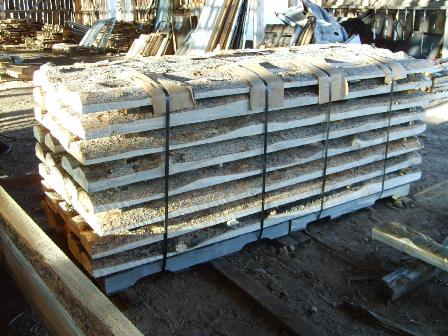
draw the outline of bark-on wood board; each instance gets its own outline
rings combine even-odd
[[[245,198],[260,195],[262,188],[262,180],[260,176],[256,176],[225,183],[215,186],[183,193],[170,198],[169,209],[170,218],[181,216]],[[127,207],[117,208],[98,213],[88,213],[76,200],[70,199],[70,195],[67,191],[68,199],[87,223],[93,227],[101,227],[110,224],[120,227],[137,225],[139,226],[152,224],[164,220],[164,205],[163,196],[159,199]],[[271,172],[266,175],[266,191],[269,192],[320,177],[324,174],[324,159],[315,161]],[[378,161],[383,161],[385,156],[385,146],[381,145],[374,148],[369,148],[334,157],[328,162],[327,174],[332,174]],[[389,145],[388,157],[390,158],[416,151],[422,146],[417,142],[393,143]],[[57,166],[45,167],[48,174],[48,179],[63,175],[57,180],[67,179]]]
[[[144,181],[128,185],[123,188],[114,188],[92,193],[87,193],[70,177],[62,171],[64,175],[65,187],[71,199],[78,203],[87,213],[96,213],[118,208],[126,207],[141,203],[163,198],[164,192],[164,178],[154,179],[150,185]],[[174,196],[182,193],[204,188],[261,174],[262,157],[245,159],[225,164],[219,167],[204,168],[190,172],[176,174],[169,181],[169,195]],[[267,173],[271,172],[277,169],[282,169],[324,158],[323,146],[319,143],[278,152],[267,157]],[[362,149],[352,143],[346,143],[338,141],[340,146],[335,148],[333,143],[328,155],[329,159],[337,153],[341,154],[353,150]],[[413,141],[413,136],[418,134],[417,129],[408,128],[401,136],[411,138],[407,140]],[[397,132],[393,129],[392,140],[390,135],[390,141],[396,140]],[[38,158],[48,165],[45,155]],[[423,131],[423,126],[419,131]]]
[[[112,110],[79,116],[55,99],[48,98],[48,93],[45,97],[45,105],[36,98],[35,116],[41,122],[53,123],[52,118],[69,132],[66,137],[70,135],[76,136],[82,139],[89,139],[161,129],[165,128],[165,117],[154,114],[150,107],[142,107],[130,109]],[[217,98],[198,103],[192,108],[170,113],[170,126],[176,126],[187,125],[196,123],[250,115],[262,113],[264,106],[251,110],[246,96],[240,95],[231,97]],[[357,83],[348,95],[346,100],[335,103],[335,112],[356,112],[357,98],[365,98],[360,106],[365,107],[368,113],[368,105],[383,105],[390,100],[389,94],[391,89],[390,84],[386,84],[373,80],[367,83]],[[307,107],[306,106],[318,103],[318,95],[307,88],[295,92],[286,99],[284,108],[280,110],[272,110],[271,117],[273,122],[280,119],[280,112],[284,114],[289,111],[293,112],[299,110],[309,111],[316,107],[321,111],[325,109],[326,105],[320,107],[315,105]],[[422,75],[412,76],[412,80],[408,79],[397,81],[394,87],[394,100],[404,100],[404,95],[398,92],[413,90],[427,90],[432,86],[431,81]],[[441,98],[442,93],[427,93],[427,101]],[[414,97],[410,92],[406,92],[409,96],[408,101]],[[425,105],[425,100],[422,96],[421,105]],[[385,95],[375,100],[374,96]],[[51,118],[47,121],[41,121],[45,118]],[[418,91],[414,94],[424,94]]]
[[[376,224],[372,229],[372,238],[383,243],[421,260],[438,268],[446,272],[448,271],[448,247],[437,243],[432,239],[424,234],[413,229],[398,223],[385,223],[383,224]]]
[[[79,139],[71,130],[70,124],[76,124],[77,117],[67,119],[64,114],[52,113],[35,109],[36,120],[40,123],[39,127],[45,126],[69,154],[85,165],[112,160],[127,156],[126,151],[147,149],[144,154],[164,152],[165,130],[155,130],[143,132],[135,130],[130,134],[119,135],[114,132],[113,136],[106,135],[100,138],[88,140]],[[268,121],[268,132],[274,132],[312,125],[325,122],[330,114],[330,121],[337,121],[357,117],[384,113],[389,110],[389,95],[349,100],[332,104],[331,109],[327,105],[310,106],[279,111],[269,114]],[[264,115],[256,114],[198,123],[174,127],[170,128],[170,146],[171,150],[238,138],[262,134],[264,130]],[[422,92],[411,93],[398,93],[394,95],[391,110],[401,110],[416,107],[427,107],[434,98],[434,95],[429,95]],[[42,129],[40,133],[46,133]]]
[[[180,254],[170,256],[167,260],[167,270],[174,272],[182,270],[194,265],[200,264],[241,250],[245,245],[258,241],[260,234],[260,223],[254,222],[254,227],[253,231],[223,240],[216,242],[212,242]],[[101,278],[96,279],[99,285],[106,293],[111,294],[115,293],[134,285],[140,279],[146,276],[160,272],[162,268],[162,259],[141,265],[119,273],[115,273]],[[381,194],[377,193],[322,210],[322,216],[336,218],[345,214],[374,205],[376,200],[380,198],[406,196],[409,192],[410,187],[408,183],[391,189],[387,189]],[[291,231],[304,230],[308,224],[318,219],[319,211],[317,212],[264,228],[262,238],[273,239],[286,235]]]
[[[424,262],[416,259],[411,265],[402,267],[387,275],[382,278],[382,283],[387,293],[388,299],[390,301],[395,301],[404,295],[412,291],[420,285],[426,282],[442,273],[442,270]],[[448,237],[441,244],[448,247]]]
[[[190,251],[204,246],[213,244],[252,232],[260,229],[259,215],[238,217],[238,220],[232,220],[232,224],[220,222],[211,227],[201,229],[196,232],[185,232],[179,236],[170,237],[168,247],[168,256],[170,257]],[[163,239],[153,242],[140,247],[111,255],[102,258],[92,259],[83,251],[85,260],[89,260],[89,264],[82,264],[93,277],[101,277],[145,264],[159,261],[162,257]],[[323,209],[327,209],[374,194],[379,199],[381,193],[382,177],[378,177],[349,185],[350,188],[342,187],[328,194]],[[317,215],[321,207],[321,198],[318,196],[299,200],[285,207],[278,208],[265,219],[264,228],[268,228],[277,224],[309,215],[314,213]],[[421,174],[416,170],[411,170],[406,173],[390,173],[386,176],[385,191],[414,181],[420,178]]]
[[[52,92],[72,108],[74,112],[80,114],[124,108],[131,108],[153,104],[151,98],[143,87],[131,83],[122,75],[134,71],[138,71],[153,78],[166,81],[175,86],[186,86],[191,88],[195,100],[207,98],[249,93],[250,85],[233,71],[232,68],[247,61],[256,61],[283,81],[285,89],[317,85],[318,81],[301,63],[305,55],[314,59],[318,55],[334,66],[338,67],[348,81],[385,77],[384,71],[371,56],[381,56],[400,63],[407,74],[415,73],[434,72],[438,69],[432,61],[410,59],[402,53],[393,53],[389,51],[368,46],[334,45],[310,45],[305,47],[274,50],[267,50],[250,52],[242,51],[207,57],[194,58],[179,56],[168,56],[160,58],[96,63],[57,67],[46,65],[36,72],[34,78],[36,86],[43,86],[45,91]]]
[[[75,217],[72,224],[81,224],[83,229],[78,232],[84,232],[80,237],[86,247],[95,258],[135,248],[139,246],[160,242],[163,238],[163,222],[156,223],[133,230],[122,230],[118,232],[111,232],[107,235],[100,236],[80,218]],[[233,227],[233,221],[241,217],[253,215],[259,216],[259,212],[261,208],[261,201],[259,197],[251,197],[238,202],[238,201],[211,208],[192,214],[176,218],[170,219],[169,237],[175,237],[190,233],[194,234],[202,229],[230,221],[229,227]],[[266,209],[277,209],[283,205],[294,202],[321,195],[323,179],[320,178],[300,183],[272,192],[267,193],[266,204]],[[326,190],[330,191],[377,177],[383,175],[384,165],[379,162],[328,176],[328,186]],[[389,159],[386,173],[402,170],[406,171],[408,167],[419,164],[421,158],[417,155],[405,155],[401,157]],[[58,187],[49,176],[45,181],[56,190]],[[277,212],[271,210],[271,215]]]
[[[91,192],[98,191],[162,177],[164,176],[164,153],[139,157],[129,160],[120,160],[92,165],[84,166],[68,155],[64,155],[62,159],[62,166],[84,190]],[[211,166],[218,165],[263,154],[263,138],[261,135],[181,149],[170,152],[170,175]],[[303,127],[268,135],[268,154],[278,151],[319,142],[326,140],[326,125],[320,125]],[[388,120],[383,114],[373,117],[362,117],[331,123],[330,128],[329,139],[334,139],[383,128],[388,126]],[[393,126],[410,122],[414,123],[424,118],[424,112],[418,111],[400,111],[391,113],[390,125]]]
[[[135,205],[141,201],[149,201],[163,197],[164,178],[154,179],[150,185],[144,181],[129,185],[124,188],[114,188],[92,193],[87,193],[71,178],[62,172],[64,176],[64,188],[68,198],[77,204],[87,212],[94,213],[122,207]],[[236,161],[217,166],[203,168],[190,172],[180,173],[172,176],[169,181],[169,192],[170,196],[231,181],[256,175],[261,173],[262,157],[256,157]],[[267,158],[267,172],[285,168],[324,158],[324,145],[320,143],[313,144],[272,153]],[[328,149],[328,158],[348,152],[382,144],[386,141],[387,129],[380,129],[373,131],[362,133],[329,141]],[[417,124],[411,125],[404,125],[392,126],[389,131],[389,141],[393,142],[405,138],[404,142],[412,141],[413,137],[425,131],[425,124]],[[40,160],[48,166],[53,166],[55,162],[60,163],[60,155],[50,154],[44,145],[36,144],[36,154]]]
[[[30,301],[47,298],[58,301],[59,305],[46,307],[47,302],[38,300],[43,314],[49,316],[54,328],[60,327],[71,334],[100,335],[142,335],[136,328],[94,285],[68,258],[6,192],[3,188],[0,188],[0,214],[2,218],[1,234],[3,251],[9,259],[9,264],[20,263],[24,268],[13,266],[12,272],[22,279],[21,287],[26,287],[25,294],[33,292]],[[81,333],[73,333],[73,331],[81,331]],[[31,272],[24,273],[26,269]]]

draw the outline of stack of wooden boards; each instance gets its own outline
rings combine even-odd
[[[416,136],[425,130],[423,108],[440,93],[424,92],[433,85],[427,74],[439,71],[432,61],[411,59],[402,54],[360,45],[311,45],[300,48],[231,52],[211,57],[186,57],[172,56],[56,67],[47,64],[35,73],[35,115],[40,125],[35,128],[36,146],[50,220],[57,225],[56,216],[63,224],[58,228],[66,233],[72,253],[90,275],[100,281],[105,291],[111,293],[133,285],[139,278],[165,269],[174,271],[233,252],[260,238],[275,238],[303,228],[310,222],[320,217],[337,216],[372,204],[381,197],[407,195],[410,183],[420,178],[420,171],[414,167],[422,161],[418,151],[423,145]],[[169,219],[165,221],[166,205]]]
[[[131,58],[137,57],[160,56],[165,55],[167,51],[171,38],[171,34],[167,33],[158,32],[156,33],[146,34],[142,34],[139,38],[135,39],[131,46],[127,52],[126,57]]]
[[[73,29],[69,26],[65,26],[56,24],[50,24],[46,23],[42,28],[42,30],[36,32],[36,37],[27,39],[26,43],[29,48],[46,49],[52,49],[53,45],[60,43],[79,43],[83,37],[77,31]]]
[[[0,21],[0,43],[7,44],[20,44],[24,43],[27,37],[35,37],[37,32],[43,27],[43,23],[38,22],[34,22],[28,19],[5,19]]]
[[[149,33],[150,31],[150,26],[148,23],[130,22],[126,22],[120,21],[116,22],[109,39],[107,46],[108,48],[124,52],[128,51],[135,38],[138,38],[140,34]]]

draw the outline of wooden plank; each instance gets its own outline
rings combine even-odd
[[[386,223],[384,224],[376,224],[372,229],[372,238],[383,243],[421,260],[427,263],[439,268],[444,271],[448,271],[448,247],[439,244],[429,237],[417,231],[398,223]]]
[[[40,277],[32,266],[17,248],[5,232],[0,231],[0,236],[5,263],[9,271],[25,298],[37,313],[51,333],[55,335],[59,334],[66,335],[82,335],[83,333],[76,324],[60,303],[55,294],[45,283]]]
[[[426,263],[416,259],[409,267],[402,267],[382,278],[382,282],[387,292],[388,298],[390,301],[394,301],[416,288],[420,285],[441,274],[441,270]],[[448,246],[448,237],[442,243],[444,246]]]
[[[319,335],[318,330],[295,311],[272,294],[263,286],[258,282],[249,278],[249,277],[224,258],[222,258],[210,263],[212,267],[236,286],[239,288],[265,310],[275,317],[279,322],[295,335],[308,336]]]
[[[56,285],[48,279],[43,278],[43,273],[38,271],[40,265],[48,276],[57,282],[57,287],[51,288],[63,307],[62,316],[53,322],[48,310],[43,310],[44,315],[48,317],[54,328],[61,324],[66,325],[65,329],[70,330],[65,315],[69,316],[75,321],[77,327],[83,332],[75,334],[91,333],[91,328],[95,328],[98,333],[109,335],[142,335],[136,328],[86,277],[20,207],[6,192],[3,188],[0,188],[0,214],[4,222],[0,231],[2,236],[4,254],[10,253],[9,257],[17,256],[17,252],[8,243],[8,237],[13,234],[15,240],[19,241],[22,254],[26,253],[34,269],[48,286]],[[26,279],[27,285],[34,286],[41,297],[45,296],[45,288],[35,282],[28,273],[17,267],[14,272]],[[45,305],[47,301],[43,300],[40,304]],[[88,323],[94,321],[95,325]]]
[[[238,251],[248,244],[259,240],[259,224],[258,229],[220,241],[200,246],[192,250],[186,251],[185,253],[169,256],[167,263],[167,270],[174,272],[230,254]],[[115,293],[131,286],[143,277],[160,272],[162,260],[157,260],[143,265],[137,266],[127,271],[110,275],[101,279],[100,285],[106,293],[110,294]],[[276,225],[265,227],[263,233],[263,238],[270,239],[274,239],[286,235],[291,231],[304,230],[308,224],[318,219],[318,213],[312,213],[299,218],[292,219],[291,221],[286,220]],[[353,201],[323,210],[322,217],[327,217],[336,218],[345,214],[367,207],[373,206],[378,197],[378,193],[369,196],[357,199]],[[409,185],[402,185],[389,190],[385,190],[381,195],[382,198],[393,196],[403,196],[409,194]]]

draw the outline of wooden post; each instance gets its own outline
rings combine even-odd
[[[142,335],[137,329],[71,261],[8,194],[4,189],[0,186],[0,216],[3,220],[0,224],[0,243],[7,266],[22,292],[47,325],[49,330],[55,334],[68,335],[81,335],[94,333],[104,335]]]
[[[437,243],[429,237],[419,232],[398,223],[376,224],[372,229],[372,238],[412,256],[441,269],[448,272],[448,247],[442,245]]]

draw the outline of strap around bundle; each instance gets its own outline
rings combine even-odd
[[[193,107],[196,105],[191,87],[184,85],[179,85],[179,83],[175,83],[163,77],[157,78],[157,82],[147,75],[135,70],[128,70],[125,76],[126,80],[141,86],[151,98],[153,109],[155,115],[164,115],[166,112],[165,94],[160,85],[163,85],[164,88],[168,93],[170,97],[170,108],[171,112]]]
[[[388,84],[394,81],[404,79],[408,76],[407,75],[405,68],[398,62],[392,59],[385,58],[385,57],[365,55],[376,62],[374,63],[379,66],[383,71],[385,75],[385,83]]]
[[[265,82],[269,86],[268,99],[269,103],[268,110],[284,108],[284,84],[281,79],[256,62],[244,62],[242,63],[229,65],[222,68],[233,74],[236,74],[250,85],[250,110],[261,111],[265,109]]]
[[[345,76],[341,70],[332,66],[331,64],[308,57],[300,57],[296,59],[300,61],[300,65],[306,68],[312,75],[318,79],[319,100],[319,104],[324,104],[330,101],[336,101],[345,99],[348,94],[348,82],[345,77]]]

